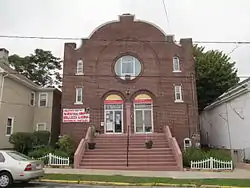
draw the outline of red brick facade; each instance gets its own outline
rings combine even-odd
[[[134,122],[133,113],[133,99],[139,93],[145,93],[152,97],[153,101],[153,132],[162,132],[165,125],[169,125],[173,135],[182,146],[184,137],[191,137],[193,133],[197,133],[198,119],[196,88],[194,75],[195,71],[194,60],[192,54],[192,39],[181,39],[179,44],[174,43],[172,36],[166,36],[162,31],[152,24],[140,21],[135,21],[133,15],[121,15],[119,21],[106,24],[94,31],[90,38],[82,40],[81,46],[77,49],[75,43],[66,43],[65,45],[62,96],[62,108],[89,108],[90,112],[90,123],[61,123],[61,134],[68,134],[74,137],[78,141],[85,136],[88,126],[93,125],[103,133],[105,128],[101,124],[104,120],[104,98],[113,92],[123,98],[125,104],[131,104],[131,116],[126,115],[125,105],[123,113],[124,134],[127,132],[127,118],[131,117],[131,131],[134,132],[133,126]],[[142,65],[142,70],[139,76],[135,80],[125,81],[115,76],[114,65],[117,59],[126,54],[131,55],[139,59]],[[183,103],[174,103],[174,85],[182,85]],[[83,87],[83,105],[75,105],[76,87]],[[76,61],[83,58],[84,70],[84,75],[75,75],[76,71]],[[181,72],[173,72],[173,57],[178,55],[180,62]]]

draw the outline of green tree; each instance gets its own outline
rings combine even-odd
[[[31,80],[35,83],[41,86],[51,87],[54,86],[60,86],[61,82],[61,76],[59,72],[62,68],[61,66],[62,62],[60,58],[54,57],[51,51],[47,51],[40,49],[36,49],[33,54],[28,55],[30,56],[20,57],[21,56],[15,54],[10,56],[9,57],[9,61],[11,66],[13,66],[16,71]]]
[[[198,101],[199,111],[202,111],[206,106],[210,104],[218,97],[230,88],[239,82],[239,78],[237,75],[237,70],[235,67],[235,62],[231,62],[231,58],[226,54],[221,51],[216,50],[204,51],[205,47],[200,47],[196,45],[194,48],[194,56],[196,63],[196,79],[197,89]]]

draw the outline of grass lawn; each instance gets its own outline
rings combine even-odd
[[[89,175],[67,174],[44,174],[46,175],[42,178],[44,179],[55,180],[62,180],[83,181],[90,181],[111,182],[118,182],[133,183],[137,184],[142,183],[158,183],[179,184],[185,184],[206,185],[214,185],[229,186],[233,186],[250,187],[250,179],[201,179],[197,180],[191,179],[179,179],[165,178],[147,177],[143,177],[121,176],[117,176],[119,175],[114,176],[94,175]]]

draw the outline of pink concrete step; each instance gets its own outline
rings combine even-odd
[[[83,159],[104,159],[102,160],[111,159],[117,159],[126,158],[127,155],[123,154],[125,155],[110,155],[106,154],[105,156],[105,154],[101,155],[91,155],[87,154],[83,156]]]
[[[136,159],[145,160],[153,158],[156,159],[164,159],[168,160],[170,159],[174,159],[174,156],[169,154],[170,155],[153,155],[155,154],[141,155],[130,154],[128,155],[129,159]],[[116,159],[125,158],[128,156],[125,154],[121,154],[123,155],[119,154],[115,155],[107,154],[94,155],[87,153],[81,158],[86,159]]]
[[[174,166],[159,166],[155,167],[149,166],[151,167],[145,166],[128,166],[128,168],[125,164],[125,166],[98,166],[100,167],[92,166],[86,166],[88,165],[82,166],[80,164],[80,168],[85,169],[95,169],[112,170],[134,170],[141,171],[139,170],[152,171],[177,171],[179,170],[177,166],[176,165]]]
[[[114,161],[110,160],[104,161],[92,160],[94,161],[86,161],[84,159],[81,163],[81,166],[112,166],[126,166],[127,162],[126,160]],[[177,165],[176,162],[160,161],[161,162],[155,161],[150,161],[152,162],[144,161],[140,162],[134,161],[129,161],[129,166],[154,166],[152,167],[161,166],[172,166]]]
[[[129,139],[128,162],[129,166],[127,168],[127,135],[101,135],[97,136],[94,140],[96,143],[96,148],[93,150],[86,150],[82,158],[81,162],[80,167],[86,169],[100,169],[135,170],[178,170],[175,158],[172,150],[169,146],[164,134],[152,133],[154,134],[136,134],[130,135]],[[153,139],[153,149],[145,149],[145,140]]]

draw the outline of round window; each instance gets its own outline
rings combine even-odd
[[[130,79],[128,80],[135,79],[141,72],[142,67],[140,61],[136,58],[132,56],[122,56],[116,61],[115,66],[115,71],[116,75],[120,77],[120,78],[125,80],[126,79]]]

